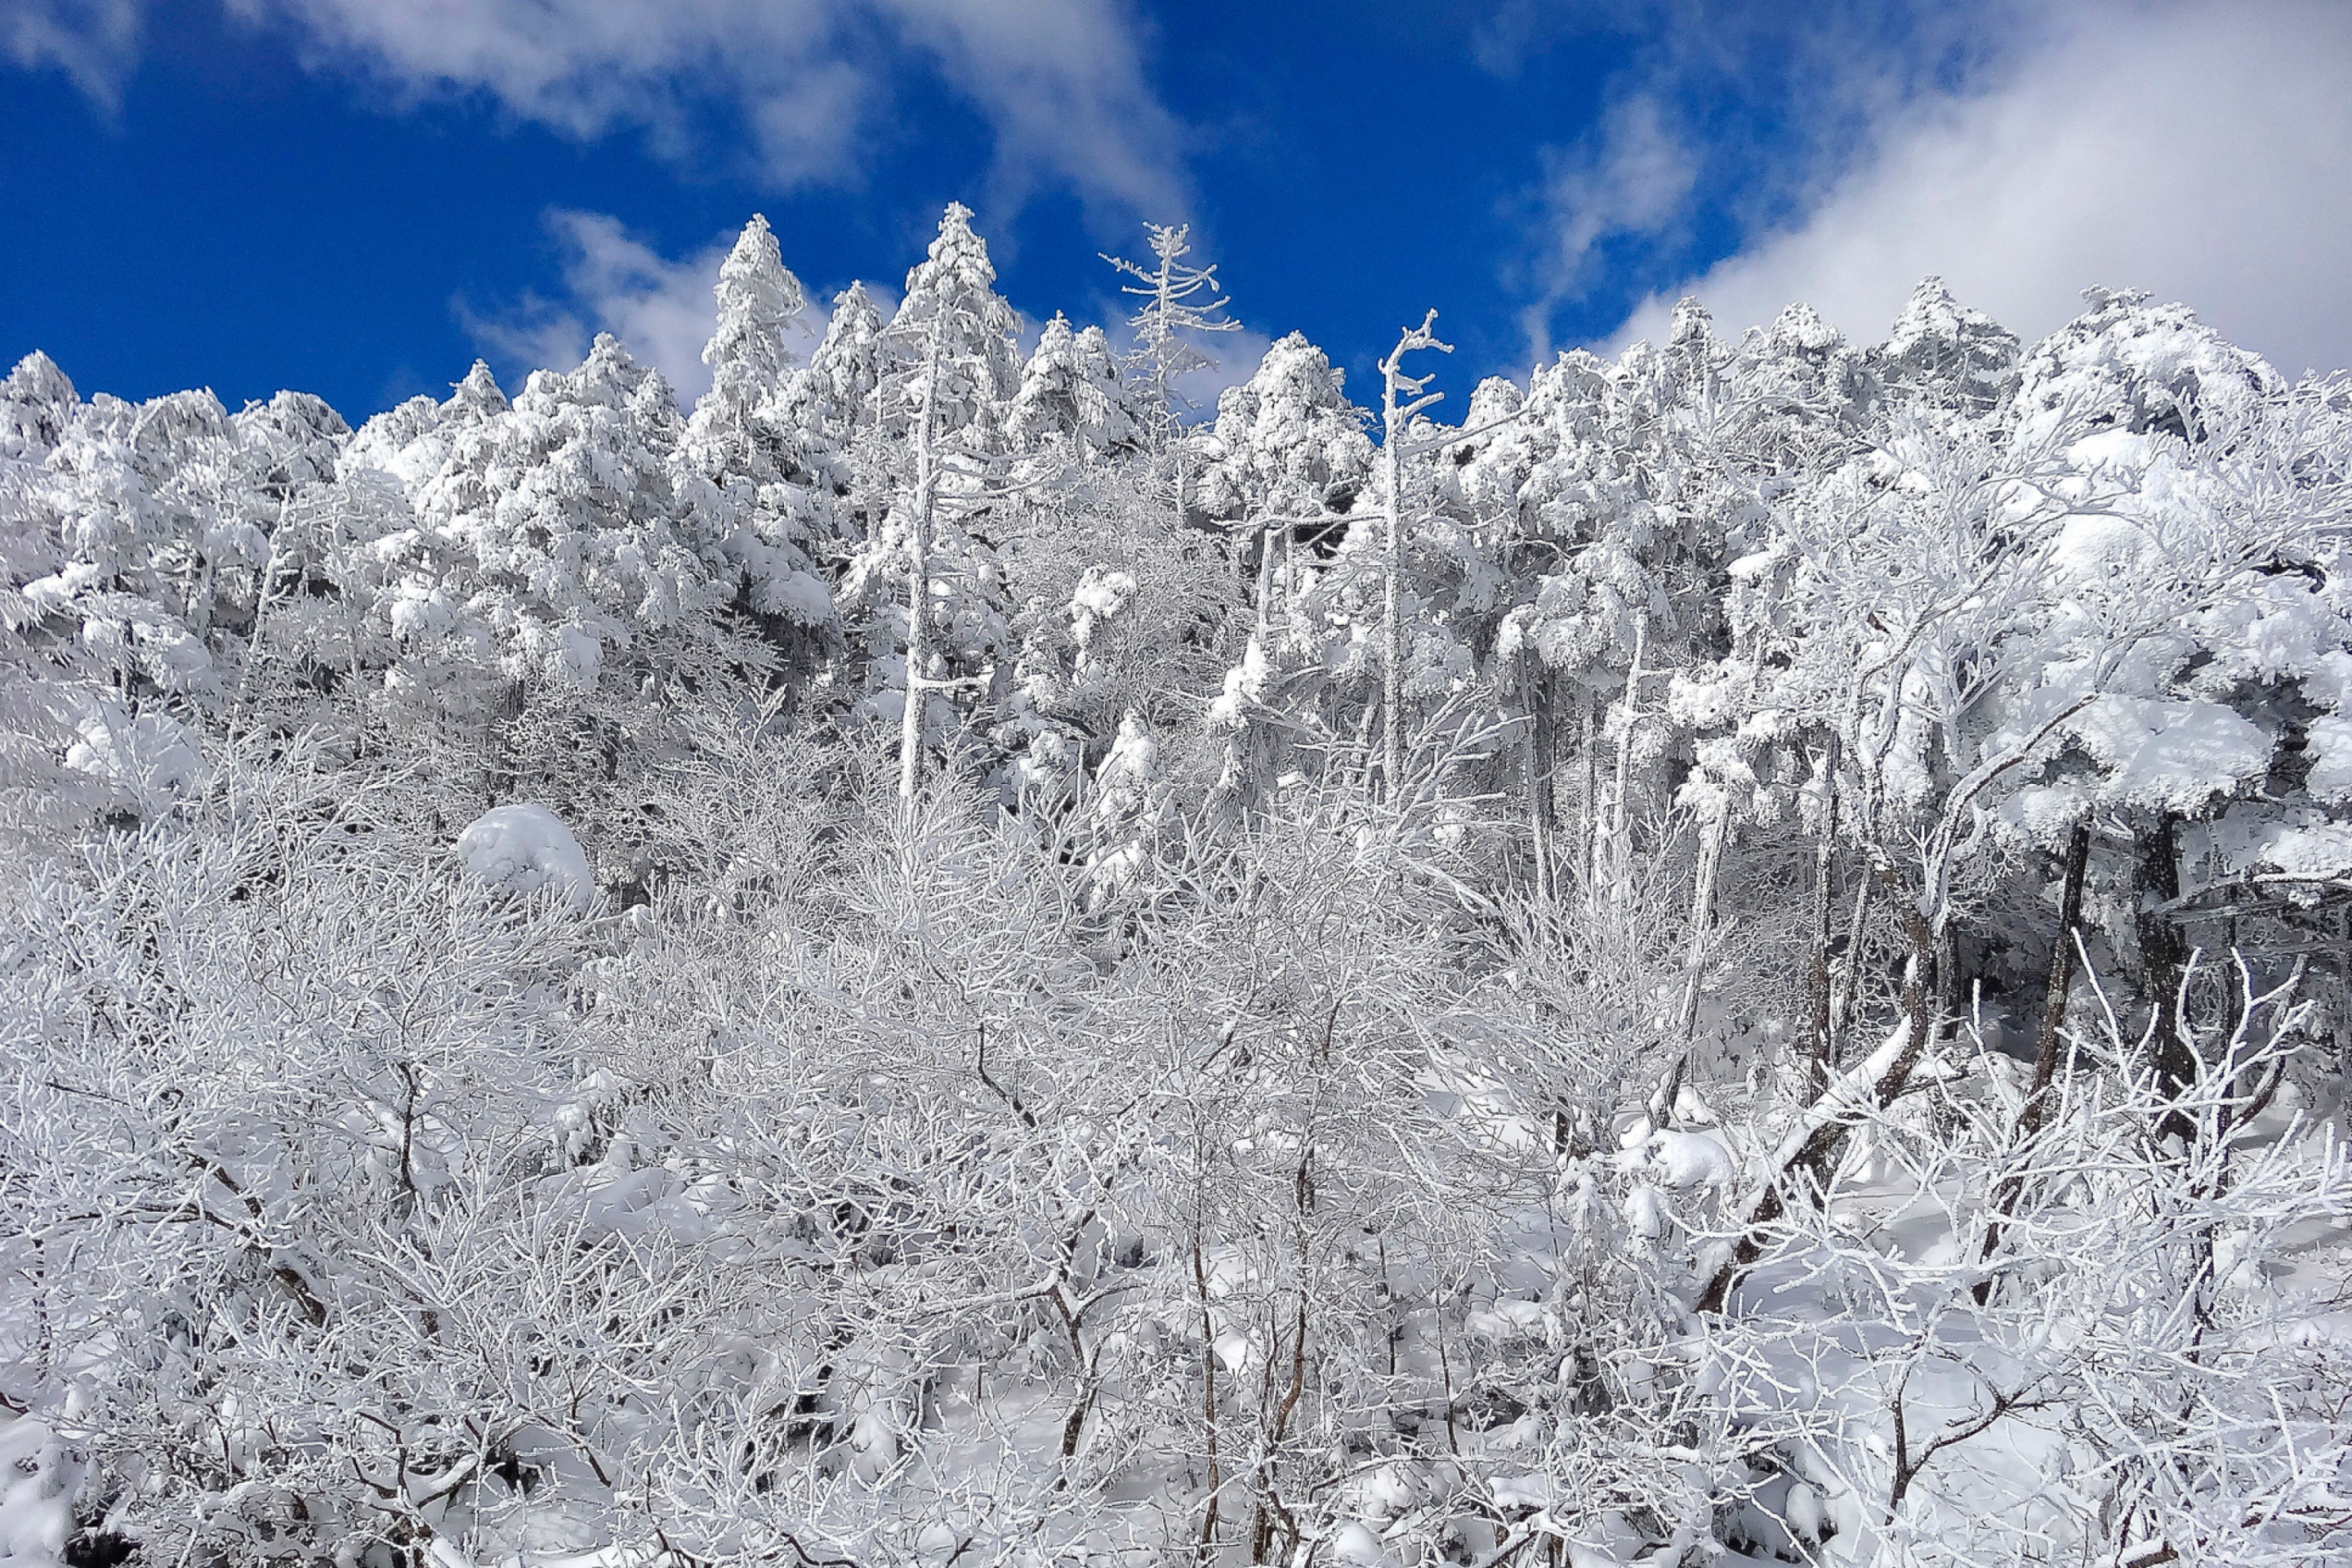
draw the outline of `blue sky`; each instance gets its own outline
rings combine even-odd
[[[415,392],[442,390],[480,353],[509,381],[610,327],[691,390],[718,251],[752,210],[770,216],[790,264],[822,298],[856,276],[895,286],[951,197],[972,205],[1016,307],[1103,321],[1118,306],[1098,249],[1142,254],[1141,219],[1190,220],[1250,331],[1217,345],[1243,374],[1265,337],[1302,329],[1348,368],[1359,396],[1394,331],[1432,305],[1460,351],[1440,377],[1455,393],[1570,344],[1620,345],[1694,288],[1734,330],[1804,297],[1854,338],[1875,340],[1916,278],[1931,271],[2029,336],[2058,325],[2084,285],[2140,286],[2187,301],[2290,372],[2352,363],[2352,7],[2332,0],[1734,4],[1720,0],[1488,0],[1454,4],[1087,0],[0,0],[0,362],[44,347],[82,387],[134,396],[208,384],[231,405],[289,385],[323,394],[355,420]]]

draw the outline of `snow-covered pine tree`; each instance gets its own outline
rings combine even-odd
[[[878,532],[859,547],[842,593],[870,617],[876,667],[898,666],[882,682],[898,689],[900,795],[911,801],[921,773],[934,697],[975,687],[1004,641],[1004,624],[995,601],[1000,572],[991,549],[967,533],[962,522],[987,504],[987,460],[995,458],[1003,408],[1019,390],[1020,371],[1013,353],[1016,316],[993,288],[996,274],[965,206],[950,204],[925,260],[910,270],[899,309],[881,338],[887,366],[874,391],[880,429],[902,441],[906,467],[893,471],[891,507]],[[893,585],[906,596],[903,618],[884,605]],[[904,652],[890,661],[885,646],[896,639]],[[937,721],[943,725],[951,712],[942,700]]]
[[[1225,676],[1223,693],[1211,709],[1211,722],[1227,735],[1227,757],[1216,792],[1219,800],[1245,805],[1264,795],[1277,763],[1263,705],[1278,694],[1285,709],[1319,727],[1339,719],[1330,707],[1335,682],[1360,689],[1370,678],[1366,651],[1350,618],[1339,621],[1300,602],[1312,591],[1319,562],[1336,553],[1356,521],[1378,516],[1377,506],[1364,504],[1373,489],[1374,449],[1363,428],[1368,416],[1345,398],[1342,374],[1302,334],[1294,332],[1272,344],[1250,380],[1222,392],[1196,495],[1201,510],[1244,541],[1243,562],[1255,567],[1255,593],[1247,653]]]
[[[48,356],[37,351],[22,359],[0,384],[0,826],[25,853],[33,853],[102,801],[105,793],[100,780],[64,764],[64,754],[75,742],[77,711],[97,699],[70,606],[77,595],[75,573],[49,518],[47,463],[75,418],[79,401],[71,382]]]
[[[1192,253],[1189,226],[1145,225],[1154,260],[1149,266],[1106,255],[1102,258],[1132,281],[1122,285],[1121,292],[1142,301],[1129,319],[1139,363],[1151,394],[1146,433],[1155,452],[1165,450],[1178,431],[1184,399],[1174,384],[1181,376],[1214,367],[1215,360],[1191,339],[1191,334],[1237,331],[1241,325],[1226,314],[1232,305],[1215,277],[1217,266],[1194,267],[1183,259]]]
[[[2016,387],[2020,341],[1984,313],[1956,301],[1939,277],[1930,277],[1918,284],[1885,342],[1869,354],[1872,365],[1891,395],[1920,399],[1971,415],[1987,416],[2005,403]]]
[[[763,216],[754,215],[723,265],[716,289],[717,325],[702,356],[714,374],[712,387],[698,402],[679,445],[678,491],[695,522],[697,542],[713,569],[737,579],[737,600],[797,662],[807,663],[815,649],[802,646],[835,624],[831,589],[819,574],[816,552],[835,542],[845,526],[836,506],[839,462],[820,428],[792,418],[789,395],[790,340],[799,325],[806,301],[799,280],[783,266],[777,243]]]
[[[1005,433],[1021,449],[1054,448],[1078,464],[1093,464],[1132,451],[1143,437],[1143,426],[1102,329],[1094,326],[1074,331],[1066,317],[1058,313],[1043,327],[1037,345],[1024,366],[1018,388],[1005,416]]]
[[[875,394],[881,379],[884,358],[882,337],[886,323],[861,282],[853,281],[833,302],[824,334],[807,364],[790,377],[784,390],[785,416],[794,426],[816,436],[835,448],[845,448],[878,415]]]
[[[1382,362],[1382,401],[1381,502],[1384,511],[1381,559],[1382,605],[1381,621],[1382,793],[1393,803],[1402,804],[1403,784],[1403,653],[1402,597],[1404,518],[1404,448],[1415,416],[1444,395],[1425,391],[1430,376],[1412,376],[1401,368],[1405,353],[1431,349],[1450,353],[1453,347],[1438,340],[1432,330],[1437,314],[1433,308],[1420,326],[1406,330]]]

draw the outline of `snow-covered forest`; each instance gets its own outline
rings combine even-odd
[[[2352,382],[2286,379],[2175,305],[2094,288],[2075,321],[2029,346],[1928,279],[1880,344],[1851,343],[1801,305],[1734,342],[1694,302],[1613,363],[1580,352],[1433,405],[1439,322],[1406,330],[1368,388],[1294,334],[1204,409],[1180,395],[1219,347],[1224,282],[1170,228],[1117,269],[1130,323],[1024,331],[960,206],[887,310],[855,285],[821,313],[755,218],[721,271],[709,390],[689,410],[618,341],[503,389],[487,367],[352,427],[316,396],[89,398],[37,352],[0,392],[0,1564],[886,1568],[994,1564],[1584,1568],[1605,1563],[2343,1564],[2352,1551]]]

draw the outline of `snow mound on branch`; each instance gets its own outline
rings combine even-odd
[[[1223,694],[1213,701],[1207,714],[1212,730],[1230,730],[1242,725],[1251,706],[1264,701],[1273,673],[1260,639],[1253,637],[1245,649],[1243,663],[1226,673]]]
[[[133,718],[110,701],[89,714],[77,726],[78,740],[65,752],[67,766],[108,781],[121,797],[145,814],[163,809],[201,784],[204,771],[200,755],[184,728],[167,715],[147,714]]]
[[[1394,1562],[1377,1534],[1361,1521],[1350,1521],[1339,1528],[1330,1538],[1333,1558],[1353,1568],[1388,1568]]]
[[[1718,1138],[1708,1133],[1660,1130],[1617,1155],[1621,1170],[1646,1174],[1667,1188],[1721,1188],[1735,1184],[1738,1173],[1738,1162],[1729,1148]]]
[[[2229,708],[2209,703],[2167,702],[2108,695],[2091,706],[2073,727],[2088,752],[2111,770],[2101,793],[2117,804],[2184,812],[2198,811],[2215,795],[2227,793],[2242,780],[2260,776],[2268,766],[2272,742],[2261,730]]]
[[[593,895],[593,879],[587,858],[573,834],[551,810],[536,804],[520,803],[488,810],[462,831],[456,843],[457,854],[469,871],[496,886],[522,894],[551,887],[576,910],[585,910]]]
[[[820,626],[828,623],[835,615],[831,589],[809,572],[794,570],[782,576],[761,580],[755,590],[754,604],[764,613],[780,615],[796,626]]]
[[[1548,1314],[1542,1302],[1531,1300],[1498,1299],[1489,1306],[1472,1305],[1465,1316],[1465,1327],[1472,1335],[1504,1344],[1520,1337],[1543,1340]]]
[[[1097,567],[1090,567],[1074,590],[1070,603],[1070,612],[1074,618],[1108,618],[1117,616],[1139,589],[1137,581],[1130,574],[1118,571],[1105,572]]]
[[[2352,871],[2352,824],[2307,819],[2281,826],[2266,836],[2262,858],[2287,876],[2317,879],[2341,877]]]
[[[551,683],[584,692],[593,689],[597,683],[603,661],[603,646],[594,634],[581,626],[564,626],[553,631],[545,662],[546,675]]]
[[[2315,720],[2308,728],[2306,755],[2313,761],[2305,788],[2316,801],[2332,805],[2352,805],[2352,717],[2332,715]]]

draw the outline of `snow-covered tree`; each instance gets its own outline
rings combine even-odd
[[[994,599],[999,570],[990,549],[965,531],[962,521],[985,502],[987,459],[998,457],[1004,406],[1019,392],[1020,374],[1013,353],[1015,316],[993,288],[996,274],[965,206],[950,204],[926,260],[910,270],[899,309],[881,340],[893,363],[874,391],[882,431],[903,440],[910,470],[897,476],[889,512],[852,563],[843,594],[873,618],[877,667],[893,628],[903,647],[893,685],[900,732],[901,796],[913,797],[930,730],[951,710],[932,716],[933,698],[972,685],[980,677],[948,673],[953,667],[972,672],[992,659],[1005,634]],[[883,607],[880,599],[896,578],[905,597],[903,616]]]
[[[716,288],[717,326],[702,355],[713,373],[712,389],[698,401],[678,448],[684,469],[676,485],[719,569],[739,575],[746,608],[793,628],[825,628],[834,620],[830,588],[818,574],[815,552],[835,542],[845,530],[837,504],[842,466],[821,430],[795,422],[789,412],[790,340],[805,307],[801,283],[782,263],[779,247],[763,217],[755,216],[725,261]]]
[[[1168,429],[1167,374],[1055,316],[1024,366],[984,247],[955,206],[890,322],[853,286],[806,366],[788,363],[802,292],[756,218],[721,269],[709,392],[690,414],[614,339],[506,397],[487,367],[350,428],[315,397],[86,399],[39,354],[0,381],[0,1559],[35,1563],[1119,1564],[2167,1563],[2318,1568],[2347,1555],[2343,1124],[2352,1066],[2352,385],[2286,379],[2178,307],[2110,290],[2031,347],[1927,282],[1881,345],[1849,342],[1801,304],[1731,342],[1688,300],[1658,342],[1481,382],[1457,426],[1416,408],[1431,321],[1390,355],[1378,445],[1324,353],[1286,338],[1203,428]],[[1216,291],[1159,229],[1139,328],[1171,354]]]
[[[1066,317],[1057,314],[1043,328],[1037,346],[1027,361],[1006,418],[1005,433],[1021,447],[1055,446],[1081,461],[1096,461],[1133,449],[1140,437],[1137,415],[1130,405],[1119,370],[1101,328],[1090,326],[1074,332]]]

